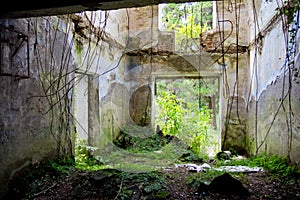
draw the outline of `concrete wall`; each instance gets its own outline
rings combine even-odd
[[[90,145],[104,147],[123,129],[130,123],[142,126],[151,124],[149,116],[153,115],[153,109],[150,105],[153,100],[153,82],[157,76],[171,75],[178,76],[191,75],[218,76],[221,81],[221,108],[222,144],[223,150],[232,147],[243,153],[267,152],[289,157],[299,167],[299,94],[298,78],[294,73],[290,83],[288,77],[288,71],[284,69],[286,42],[280,18],[275,15],[276,2],[255,1],[255,16],[252,2],[243,2],[236,7],[226,1],[217,3],[222,22],[232,21],[233,25],[221,23],[217,27],[224,27],[225,31],[221,32],[217,29],[205,35],[207,44],[201,53],[192,55],[181,55],[174,53],[174,35],[169,32],[165,33],[158,31],[157,6],[118,10],[107,12],[102,11],[81,13],[68,16],[13,20],[1,20],[1,36],[0,115],[0,155],[5,155],[0,157],[0,170],[1,189],[20,170],[26,166],[40,161],[45,157],[63,155],[72,156],[74,149],[73,120],[69,114],[75,110],[75,124],[80,138],[87,139]],[[295,67],[300,65],[299,49],[295,49]],[[223,34],[225,41],[212,39]],[[221,47],[224,43],[224,48],[228,50],[223,57]],[[238,27],[235,21],[237,12],[240,19]],[[56,79],[67,72],[63,79]],[[64,99],[57,104],[58,97]],[[230,7],[223,10],[223,4]],[[299,41],[299,32],[295,37]],[[257,40],[253,40],[261,33]],[[75,104],[71,101],[76,98]],[[237,41],[239,46],[234,45]]]
[[[68,25],[64,18],[52,17],[46,17],[44,18],[9,20],[2,19],[0,22],[1,32],[1,39],[0,96],[0,173],[0,198],[7,188],[8,181],[16,175],[21,170],[27,166],[39,163],[41,160],[64,155],[72,157],[73,153],[74,140],[71,115],[72,111],[72,95],[73,75],[74,65],[70,49],[72,37],[68,32]],[[63,74],[69,74],[62,77]]]
[[[220,78],[222,80],[221,76],[223,68],[218,60],[221,54],[212,54],[205,52],[188,55],[180,55],[174,51],[174,33],[168,32],[160,32],[157,28],[158,21],[157,18],[158,6],[150,6],[146,7],[127,9],[123,23],[129,26],[129,31],[124,31],[124,37],[126,42],[121,44],[127,44],[123,47],[123,53],[120,61],[117,66],[108,72],[99,76],[100,88],[99,86],[100,102],[100,127],[101,125],[100,147],[102,148],[118,135],[119,132],[126,129],[130,125],[138,126],[135,128],[145,130],[147,127],[153,134],[153,105],[154,99],[153,95],[155,78],[159,76],[183,76],[187,75],[200,76],[212,76]],[[234,55],[227,55],[226,59],[230,73],[234,73],[235,60]],[[230,83],[230,87],[233,87],[234,83]],[[245,79],[241,78],[241,82],[246,81]],[[116,59],[118,52],[114,54]],[[240,73],[246,73],[242,69]],[[97,151],[95,154],[100,155]]]
[[[112,91],[111,86],[116,71],[122,70],[126,59],[123,54],[126,48],[126,42],[128,37],[127,10],[122,10],[85,12],[72,15],[71,18],[75,26],[75,46],[72,50],[75,56],[75,61],[78,65],[76,72],[76,76],[75,93],[76,97],[75,110],[76,128],[79,139],[87,140],[89,145],[99,147],[106,143],[112,130],[115,126],[110,123],[112,119],[112,111],[110,95]],[[121,115],[122,117],[122,112],[117,112],[116,116]]]
[[[298,129],[297,125],[298,85],[293,82],[292,90],[288,90],[287,76],[283,69],[285,59],[286,40],[285,36],[286,30],[282,30],[283,25],[280,16],[276,16],[276,2],[265,2],[255,1],[255,6],[252,2],[244,1],[235,5],[228,1],[218,1],[216,5],[219,23],[216,23],[216,29],[203,34],[203,50],[201,54],[189,55],[181,55],[174,53],[173,43],[161,45],[165,40],[161,39],[164,35],[172,41],[172,33],[162,33],[157,28],[157,6],[128,9],[115,13],[116,18],[109,18],[113,25],[108,28],[110,34],[101,45],[100,62],[90,65],[89,72],[95,72],[95,78],[99,77],[100,121],[100,146],[115,137],[127,125],[131,123],[141,125],[142,110],[147,110],[147,116],[153,108],[146,108],[149,94],[149,85],[153,92],[153,77],[167,75],[183,75],[187,74],[220,76],[221,81],[222,145],[223,149],[235,148],[238,152],[244,154],[260,152],[275,153],[279,155],[290,156],[293,162],[298,166]],[[292,129],[288,129],[287,115],[290,104],[294,115],[291,121]],[[290,91],[290,100],[282,95],[283,87],[285,92]],[[299,63],[298,48],[294,60]],[[117,21],[123,16],[123,21]],[[136,106],[136,102],[143,102]]]
[[[249,37],[249,28],[248,23],[249,7],[246,1],[241,1],[236,4],[230,1],[218,1],[214,2],[214,15],[214,29],[204,33],[201,35],[201,39],[203,50],[210,52],[214,52],[215,61],[220,65],[221,69],[222,82],[221,87],[221,110],[222,142],[221,146],[222,150],[227,150],[231,148],[235,149],[239,154],[246,154],[246,149],[245,147],[247,135],[247,121],[248,117],[247,110],[247,101],[249,90],[249,83],[250,79],[249,68],[249,55],[247,49]]]
[[[0,138],[0,163],[1,167],[0,174],[1,197],[7,188],[8,181],[16,174],[30,164],[37,164],[42,160],[51,157],[74,155],[74,124],[79,138],[87,140],[90,145],[99,147],[107,141],[107,133],[118,134],[119,126],[110,123],[110,120],[126,119],[122,110],[112,105],[116,102],[109,97],[116,94],[120,100],[121,90],[111,90],[116,85],[123,85],[116,80],[115,74],[121,77],[126,67],[127,59],[124,54],[128,35],[128,13],[125,9],[108,12],[101,11],[80,13],[66,16],[13,20],[1,20],[1,52],[0,85],[1,89],[0,110],[0,127],[1,131]],[[23,42],[23,33],[26,37]]]
[[[174,51],[174,35],[169,32],[160,32],[157,28],[157,15],[158,9],[156,5],[152,7],[146,7],[127,9],[125,14],[127,21],[122,22],[129,26],[129,31],[123,31],[125,42],[120,42],[120,44],[125,44],[123,53],[117,67],[107,73],[99,75],[100,88],[100,124],[101,128],[100,145],[101,147],[113,138],[129,124],[142,125],[143,117],[147,118],[144,125],[148,125],[153,124],[153,105],[146,102],[153,102],[153,82],[157,76],[183,76],[187,75],[202,76],[212,76],[220,78],[221,82],[220,92],[222,92],[221,99],[221,114],[223,132],[224,148],[235,147],[241,152],[245,153],[247,123],[247,114],[246,109],[249,90],[249,64],[248,55],[244,47],[247,44],[248,38],[246,27],[247,21],[241,20],[239,29],[240,33],[239,38],[239,54],[234,53],[237,49],[231,44],[236,42],[235,38],[236,26],[227,26],[225,32],[230,33],[233,28],[233,33],[226,40],[224,44],[225,49],[229,49],[223,57],[219,48],[214,52],[204,51],[188,55],[180,55]],[[239,15],[246,16],[247,5],[243,3],[236,10],[241,9]],[[234,22],[235,16],[233,11],[225,15],[224,21],[230,20]],[[214,37],[218,37],[220,32],[213,32]],[[114,59],[118,53],[114,53]],[[237,72],[239,78],[236,80]]]
[[[300,116],[299,103],[300,96],[299,79],[297,74],[300,64],[298,43],[300,38],[299,31],[295,34],[295,43],[291,42],[291,37],[286,33],[291,26],[286,23],[286,18],[276,14],[275,10],[279,5],[274,1],[254,1],[254,5],[257,16],[250,17],[250,55],[251,89],[249,101],[249,123],[248,130],[249,136],[247,144],[251,154],[261,153],[274,154],[281,156],[287,157],[295,166],[300,167],[300,147],[299,114]],[[288,47],[293,47],[293,51],[287,51]],[[299,23],[299,19],[295,18],[294,21]],[[253,3],[249,3],[250,7],[253,7]],[[294,26],[296,31],[300,27]]]
[[[222,36],[222,29],[224,26],[224,37],[230,33],[232,33],[230,37],[224,41],[224,49],[237,40],[241,46],[246,46],[244,53],[240,53],[237,60],[235,56],[237,50],[231,51],[229,50],[224,59],[218,61],[224,64],[231,63],[223,73],[223,78],[227,77],[228,87],[225,81],[223,86],[225,90],[223,105],[223,130],[222,134],[223,150],[232,147],[240,153],[250,154],[265,153],[288,157],[293,164],[299,167],[299,103],[299,80],[298,75],[300,62],[299,55],[299,34],[297,25],[291,26],[287,23],[286,18],[278,14],[277,8],[282,6],[282,2],[272,1],[243,1],[236,6],[228,1],[224,1],[216,2],[217,17],[221,22],[216,24],[216,29],[203,35],[204,46],[205,50],[210,51],[214,50],[219,52],[222,50],[213,48],[220,44],[220,40],[215,36]],[[294,36],[291,36],[288,31],[292,26],[295,30]],[[238,16],[239,20],[236,24],[235,16]],[[300,22],[295,17],[294,22]],[[238,91],[234,88],[237,83]],[[289,51],[286,50],[291,47],[294,48]],[[233,22],[232,26],[228,21]],[[227,59],[229,55],[232,59]]]

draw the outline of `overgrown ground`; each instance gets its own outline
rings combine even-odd
[[[285,175],[281,168],[280,173],[276,173],[268,171],[253,173],[244,173],[230,174],[236,179],[241,181],[250,194],[248,196],[226,195],[211,191],[201,192],[201,188],[200,183],[207,183],[217,176],[224,172],[192,172],[183,168],[176,168],[145,173],[130,173],[112,169],[99,170],[95,171],[86,171],[77,169],[72,165],[63,165],[53,162],[26,172],[17,180],[11,186],[10,192],[6,199],[104,199],[195,199],[300,199],[300,183],[299,174],[294,174],[290,173]],[[220,187],[236,187],[225,182]]]
[[[235,194],[220,194],[220,192],[208,191],[203,190],[203,184],[207,185],[216,177],[224,173],[211,170],[204,172],[197,172],[188,170],[185,168],[171,168],[144,173],[134,173],[124,172],[113,169],[107,169],[91,171],[77,169],[72,161],[67,162],[63,161],[53,161],[30,168],[22,174],[11,184],[9,195],[4,199],[104,199],[102,200],[122,199],[223,199],[300,199],[300,178],[299,173],[287,165],[279,159],[274,157],[267,160],[265,157],[259,157],[255,159],[245,159],[250,165],[255,164],[265,165],[266,170],[255,173],[230,173],[231,176],[237,180],[241,181],[243,185],[249,192],[249,196],[239,196]],[[228,189],[237,187],[225,181],[218,186]],[[217,163],[208,163],[212,166],[217,166]],[[242,164],[235,161],[231,164]],[[222,160],[219,164],[226,163]]]
[[[162,148],[171,138],[159,137],[149,138],[149,140],[142,139],[142,142],[132,138],[125,137],[121,135],[115,142],[116,146],[120,147],[129,152],[143,152],[146,159],[153,158],[157,160],[152,160],[154,165],[153,169],[149,166],[147,171],[141,171],[143,163],[132,163],[131,170],[120,168],[117,169],[101,162],[89,153],[87,145],[81,144],[77,144],[75,162],[71,159],[62,159],[52,160],[38,165],[32,166],[18,175],[10,184],[10,189],[5,199],[35,199],[40,200],[47,199],[68,199],[73,200],[78,199],[83,200],[88,199],[111,200],[136,200],[165,199],[172,200],[179,199],[183,200],[202,199],[252,199],[256,200],[267,199],[286,199],[293,200],[300,199],[300,174],[298,170],[288,164],[286,159],[273,156],[260,155],[255,157],[239,159],[234,155],[220,154],[213,159],[206,159],[195,156],[192,151],[188,150],[169,165],[163,165],[166,160],[161,154],[166,153],[167,159],[173,155],[168,152],[171,148]],[[239,166],[258,167],[263,170],[256,172],[247,172],[243,173],[229,172],[229,176],[224,176],[225,171],[217,171],[222,166]],[[205,168],[204,171],[191,170],[185,167],[178,167],[179,162],[181,164],[187,163],[196,164],[199,166],[205,164],[212,168]],[[109,156],[113,161],[117,158],[115,154]],[[124,157],[120,162],[124,163],[130,161]],[[156,161],[161,159],[161,163]]]

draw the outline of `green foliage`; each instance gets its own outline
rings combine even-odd
[[[113,141],[114,144],[119,147],[127,150],[134,153],[150,152],[158,150],[163,146],[166,144],[167,139],[161,135],[157,134],[153,134],[152,136],[148,137],[134,137],[130,135],[123,131],[121,131],[117,138]]]
[[[74,169],[75,164],[74,159],[66,157],[60,157],[60,158],[53,160],[48,160],[50,161],[46,163],[44,169],[49,172],[50,171],[57,174],[69,174],[70,171],[73,167]]]
[[[158,97],[157,98],[157,102],[159,106],[161,109],[158,116],[157,124],[161,127],[164,134],[173,135],[173,136],[177,135],[181,125],[182,125],[183,119],[184,110],[182,105],[183,101],[177,99],[175,94],[174,94],[170,91],[162,91]]]
[[[203,147],[207,145],[208,141],[208,130],[211,129],[211,113],[210,115],[211,111],[209,109],[205,108],[201,108],[201,109],[196,110],[196,114],[197,118],[193,118],[192,121],[190,121],[189,125],[193,124],[195,126],[189,126],[185,127],[190,129],[190,130],[194,135],[191,140],[190,145],[193,151],[199,153],[203,152]]]
[[[81,140],[77,139],[76,141],[75,150],[75,158],[76,168],[83,170],[87,170],[91,171],[100,170],[102,169],[109,168],[109,166],[104,165],[97,159],[91,155],[90,151],[93,151],[97,149],[96,147],[89,146],[85,140]]]
[[[180,24],[175,30],[176,35],[175,42],[176,46],[175,48],[180,51],[186,51],[191,50],[199,48],[198,45],[198,41],[192,39],[198,39],[201,33],[210,29],[210,28],[207,24],[207,23],[202,26],[199,24],[194,24],[194,18],[191,14],[187,19],[187,24]]]
[[[194,46],[199,49],[198,44],[194,39],[197,39],[203,31],[209,30],[212,26],[212,2],[194,2],[190,3],[177,4],[175,3],[165,4],[162,10],[162,22],[165,29],[170,31],[174,31],[176,36],[176,40],[175,42],[176,46],[176,50],[183,51],[194,49]]]
[[[252,160],[253,164],[256,164],[261,167],[262,167],[270,172],[275,175],[288,176],[292,176],[296,174],[300,175],[300,171],[298,170],[293,166],[289,165],[288,161],[286,157],[281,157],[274,155],[259,155],[261,156],[256,156],[250,159]]]
[[[202,89],[200,84],[198,84],[199,79],[185,79],[182,81],[175,81],[170,84],[162,81],[157,83],[157,96],[156,100],[157,104],[157,113],[156,123],[161,127],[164,134],[176,136],[192,149],[195,154],[200,157],[205,152],[205,148],[211,140],[209,139],[209,135],[214,135],[216,132],[211,123],[211,118],[212,116],[211,111],[204,102],[200,103],[199,98],[204,93],[210,96],[214,91],[215,87],[214,84],[208,84],[211,88]]]
[[[295,15],[300,8],[299,1],[300,0],[285,0],[282,7],[276,9],[281,15],[285,15],[287,17],[287,21],[289,25],[290,24],[293,22]]]
[[[212,2],[194,2],[192,3],[175,3],[165,4],[162,10],[162,22],[165,29],[170,30],[175,30],[179,27],[185,24],[187,17],[192,16],[193,20],[193,24],[198,24],[202,26],[207,23],[211,28],[212,24],[212,18],[213,20],[212,11]]]

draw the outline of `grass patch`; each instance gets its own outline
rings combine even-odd
[[[255,156],[239,160],[233,160],[235,159],[227,160],[219,160],[216,162],[216,166],[229,166],[229,165],[234,166],[243,165],[241,166],[256,167],[260,167],[269,172],[271,175],[276,176],[300,176],[300,170],[299,170],[295,167],[289,163],[287,158],[274,155],[266,155],[263,154]]]

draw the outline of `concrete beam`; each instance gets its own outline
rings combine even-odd
[[[103,10],[113,10],[122,8],[139,7],[150,5],[156,5],[162,3],[176,3],[193,2],[196,0],[113,0],[109,1],[105,0],[47,0],[43,1],[39,0],[27,0],[23,1],[15,0],[10,0],[4,3],[3,1],[0,11],[0,18],[22,18],[43,16],[60,15],[66,14],[77,13],[84,11]],[[207,0],[200,0],[203,1],[209,1]]]

